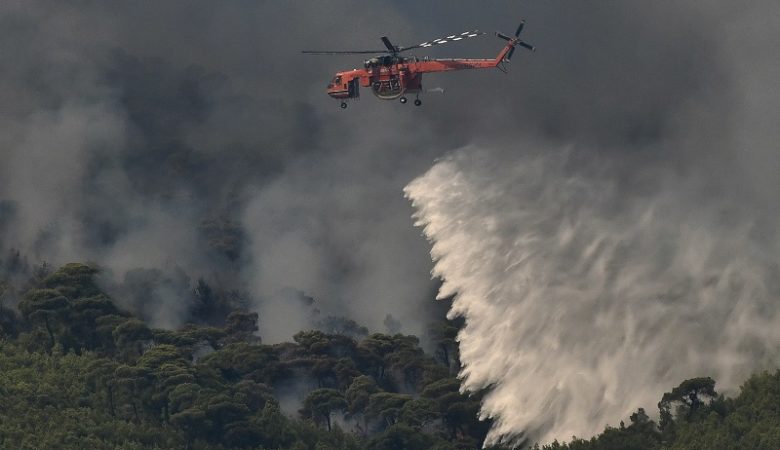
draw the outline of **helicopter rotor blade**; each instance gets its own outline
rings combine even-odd
[[[400,52],[418,48],[427,48],[443,44],[450,42],[455,42],[466,39],[480,36],[486,34],[478,30],[473,30],[471,31],[467,31],[459,34],[455,34],[440,38],[429,41],[424,42],[420,44],[408,47],[403,47],[398,50]]]
[[[518,45],[527,49],[531,51],[535,51],[535,47],[523,41],[519,41],[516,45]],[[517,47],[513,46],[510,50],[506,56],[505,60],[510,61]]]
[[[523,41],[521,41],[517,44],[533,52],[534,50],[535,52],[535,47]]]
[[[511,41],[512,39],[512,38],[500,32],[495,32],[496,36],[502,39],[507,41]]]
[[[352,54],[377,54],[388,53],[388,50],[362,50],[360,51],[302,51],[303,54],[320,55],[331,55]]]
[[[381,39],[384,44],[387,48],[390,53],[394,54],[398,52],[399,50],[398,48],[394,46],[386,36],[381,37]]]
[[[520,37],[519,36],[524,27],[525,23],[525,21],[522,21],[519,25],[514,36],[516,37]]]

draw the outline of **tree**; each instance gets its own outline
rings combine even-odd
[[[160,409],[163,420],[167,421],[171,413],[171,402],[170,398],[173,391],[178,387],[182,385],[193,385],[196,380],[189,365],[185,365],[172,363],[165,363],[152,369],[152,375],[154,378],[154,392],[151,397],[153,404]]]
[[[184,411],[193,407],[199,398],[202,389],[200,385],[190,382],[185,382],[176,385],[168,392],[169,410],[171,416],[179,412]]]
[[[259,382],[270,382],[274,377],[274,372],[277,368],[278,358],[271,346],[255,345],[243,342],[230,344],[201,358],[200,362],[206,366],[218,370],[222,377],[231,382],[237,382],[242,378],[247,377]]]
[[[329,316],[317,322],[317,328],[328,334],[345,336],[356,339],[362,338],[368,335],[368,329],[349,318],[338,316]]]
[[[362,425],[358,421],[358,430],[366,433],[368,425],[366,422],[365,411],[368,406],[371,395],[380,391],[373,377],[362,375],[354,378],[345,393],[345,399],[347,402],[347,412],[348,416],[358,418],[362,417],[364,420]]]
[[[233,311],[227,316],[225,331],[227,334],[226,342],[250,342],[259,343],[261,339],[253,334],[259,330],[257,325],[259,317],[257,313],[246,311]]]
[[[197,280],[196,286],[193,290],[193,300],[190,309],[190,313],[192,318],[195,322],[215,326],[220,326],[225,324],[228,316],[231,312],[231,305],[229,300],[224,297],[221,293],[215,291],[202,277]]]
[[[96,392],[103,388],[106,393],[106,402],[107,408],[111,417],[116,417],[115,396],[115,391],[116,385],[115,376],[115,372],[118,367],[118,363],[110,360],[101,358],[94,361],[88,365],[87,382],[89,387]]]
[[[293,336],[293,340],[301,346],[307,353],[314,354],[325,354],[328,347],[328,338],[326,334],[321,331],[315,330],[307,330],[305,331],[300,331]]]
[[[438,406],[435,401],[425,398],[420,398],[406,402],[401,409],[399,418],[400,422],[418,430],[427,424],[440,417]]]
[[[156,344],[169,344],[181,349],[184,352],[193,356],[199,350],[207,347],[216,350],[222,347],[227,334],[223,328],[190,324],[188,324],[177,330],[171,330],[157,329],[153,330],[153,339]]]
[[[411,395],[386,392],[379,392],[369,396],[369,403],[366,409],[366,417],[371,419],[374,418],[381,418],[387,426],[394,425],[398,420],[404,405],[412,399]]]
[[[435,347],[435,355],[446,367],[452,371],[457,371],[460,364],[457,341],[456,340],[459,329],[455,322],[451,321],[440,321],[429,325],[428,330],[429,336],[431,341]]]
[[[718,396],[714,388],[715,382],[711,377],[700,377],[686,380],[676,387],[670,392],[665,393],[658,405],[661,417],[660,426],[662,430],[667,430],[673,425],[674,419],[682,419],[688,421],[692,420],[694,416],[706,402]],[[674,406],[675,410],[671,411]]]
[[[302,413],[306,417],[310,417],[316,419],[323,419],[327,425],[327,430],[331,431],[332,427],[331,420],[331,416],[332,412],[346,409],[347,403],[342,394],[338,391],[334,389],[322,388],[313,391],[305,398]]]
[[[113,329],[112,334],[116,346],[125,358],[131,360],[142,355],[144,347],[151,340],[153,336],[151,331],[145,323],[135,318],[130,318],[120,323]],[[156,350],[161,352],[161,349]]]
[[[289,419],[280,411],[278,403],[274,402],[269,402],[265,406],[260,416],[252,419],[254,424],[263,431],[260,443],[269,449],[286,448],[294,448],[294,443],[298,440],[293,425]],[[307,450],[307,446],[297,446],[303,450]]]
[[[211,430],[213,423],[206,417],[206,412],[199,408],[189,408],[171,415],[170,420],[171,424],[182,431],[188,438],[189,443],[196,437],[206,434]]]
[[[431,436],[425,434],[411,427],[401,424],[397,424],[390,427],[381,434],[371,440],[368,446],[368,450],[396,450],[400,449],[409,450],[427,450],[431,448],[434,440]]]
[[[468,435],[478,440],[484,439],[491,422],[478,420],[478,414],[480,407],[480,395],[474,395],[470,397],[459,392],[460,382],[454,378],[445,378],[427,385],[422,391],[421,396],[435,401],[445,423],[449,428],[451,436],[462,435]]]
[[[358,369],[353,359],[347,358],[339,358],[333,365],[332,371],[337,380],[339,389],[343,389],[349,386],[355,378],[362,375]]]
[[[249,408],[226,393],[221,393],[209,398],[205,408],[207,417],[214,423],[217,430],[222,431],[232,424],[245,422],[247,417],[250,413]]]
[[[273,394],[273,390],[270,386],[250,380],[242,380],[233,386],[234,393],[233,397],[248,407],[252,413],[257,413],[262,411],[268,403],[277,402]]]
[[[357,349],[359,358],[364,369],[374,376],[380,384],[389,389],[404,387],[404,385],[413,386],[422,379],[424,368],[430,360],[424,357],[424,352],[419,347],[419,339],[414,336],[409,336],[398,334],[391,336],[379,333],[375,333],[360,342]],[[389,380],[385,379],[388,371],[392,372]]]
[[[93,297],[102,294],[93,277],[99,272],[97,268],[89,265],[78,263],[71,263],[63,266],[43,280],[45,288],[57,289],[64,296],[70,299]]]
[[[114,375],[117,388],[117,400],[122,402],[123,405],[129,405],[132,414],[131,418],[136,424],[141,424],[144,403],[148,401],[149,393],[153,380],[149,369],[145,367],[138,367],[127,365],[120,365],[115,370]]]
[[[50,289],[34,289],[27,292],[18,306],[20,311],[24,317],[32,322],[43,326],[49,338],[49,342],[47,348],[49,351],[55,344],[56,340],[55,335],[55,331],[60,335],[61,320],[65,314],[66,307],[68,306],[68,299],[62,295],[58,290]]]
[[[112,346],[104,346],[102,331],[99,327],[99,320],[103,317],[128,316],[128,314],[119,310],[109,297],[103,294],[99,294],[91,297],[78,298],[69,302],[67,314],[67,325],[70,333],[76,342],[77,350],[83,349],[94,350],[102,347],[109,350]]]

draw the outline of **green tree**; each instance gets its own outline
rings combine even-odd
[[[437,404],[433,400],[425,398],[420,398],[406,402],[401,409],[399,417],[400,422],[419,430],[424,426],[440,417]]]
[[[428,325],[428,331],[429,337],[435,349],[435,355],[439,361],[452,372],[457,371],[460,365],[458,346],[456,339],[460,328],[452,321],[440,321]]]
[[[241,310],[231,312],[227,317],[225,331],[227,335],[225,339],[227,343],[243,342],[256,343],[260,343],[260,338],[254,335],[259,330],[257,325],[259,318],[258,313]]]
[[[101,331],[99,328],[99,321],[102,317],[109,316],[113,317],[118,316],[127,316],[127,314],[119,310],[111,300],[111,299],[102,293],[91,297],[80,297],[70,301],[68,305],[67,316],[67,323],[70,335],[72,335],[76,342],[77,350],[83,349],[92,350],[102,348],[109,350],[112,346],[105,347],[103,341]]]
[[[53,289],[33,289],[26,293],[18,306],[20,311],[25,319],[36,325],[43,327],[49,339],[48,345],[45,346],[46,350],[51,350],[54,346],[57,340],[55,334],[62,336],[63,320],[66,314],[66,309],[68,305],[68,299],[58,291]]]
[[[400,449],[409,450],[429,450],[434,442],[434,438],[419,431],[411,427],[401,424],[397,424],[389,427],[382,433],[370,441],[368,448],[370,450],[396,450]]]
[[[138,367],[127,365],[121,365],[116,368],[114,375],[116,386],[116,396],[117,402],[123,406],[128,408],[130,413],[129,419],[133,420],[136,424],[140,424],[144,418],[146,410],[143,408],[148,402],[151,388],[153,384],[153,378],[148,367]],[[150,416],[156,418],[153,411]],[[123,416],[128,416],[123,412]]]
[[[58,290],[62,295],[70,299],[94,297],[102,294],[93,277],[99,272],[97,268],[86,264],[76,263],[71,263],[63,266],[43,280],[43,284],[47,288]]]
[[[140,320],[133,318],[129,318],[120,323],[112,330],[112,334],[116,348],[118,349],[124,360],[130,361],[134,360],[142,355],[145,347],[151,341],[153,336],[151,331],[145,323]]]
[[[328,316],[318,322],[317,327],[324,332],[331,335],[340,335],[356,339],[365,338],[368,334],[368,329],[349,318],[338,316]]]
[[[326,423],[328,432],[332,429],[331,418],[332,412],[346,409],[347,403],[342,393],[334,389],[329,389],[325,388],[315,390],[309,393],[309,395],[305,398],[302,411],[303,416],[312,418],[316,421],[322,420]]]
[[[255,345],[243,342],[229,344],[201,358],[200,362],[208,367],[215,369],[228,381],[236,382],[245,377],[260,382],[271,382],[275,377],[275,372],[278,368],[278,357],[273,348],[263,345]]]
[[[658,405],[660,413],[660,427],[666,435],[673,434],[674,430],[675,419],[679,420],[690,421],[694,419],[696,415],[706,402],[713,399],[718,396],[714,389],[715,381],[709,377],[701,377],[686,380],[676,387],[670,392],[665,393]]]
[[[116,417],[115,396],[116,383],[115,376],[116,369],[118,368],[119,364],[109,359],[102,358],[92,361],[87,367],[87,377],[86,379],[88,387],[92,392],[98,393],[103,389],[105,393],[105,400],[107,409],[111,417]]]
[[[409,395],[405,394],[400,394],[389,392],[378,392],[369,396],[369,403],[366,409],[366,417],[370,419],[377,418],[382,419],[387,426],[392,426],[397,422],[400,416],[403,406],[413,398]]]

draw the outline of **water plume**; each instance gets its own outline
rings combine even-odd
[[[663,393],[690,376],[714,376],[721,392],[736,388],[751,371],[774,364],[780,344],[780,317],[776,300],[780,291],[780,255],[772,216],[725,193],[715,193],[706,178],[641,161],[641,155],[616,157],[526,144],[507,149],[468,147],[440,161],[404,189],[416,210],[415,218],[432,245],[433,275],[444,280],[438,297],[455,296],[448,316],[464,316],[467,324],[458,336],[463,367],[460,374],[464,391],[489,387],[480,415],[496,420],[485,443],[566,440],[573,436],[588,437],[624,419],[641,406],[651,412]]]

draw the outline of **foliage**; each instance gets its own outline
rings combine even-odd
[[[144,321],[117,307],[93,280],[98,268],[83,264],[69,264],[53,272],[42,266],[18,296],[16,307],[0,305],[0,448],[39,449],[191,449],[358,450],[409,449],[455,450],[480,448],[491,422],[477,420],[481,394],[465,395],[453,374],[459,365],[455,340],[460,324],[448,321],[431,325],[428,336],[435,355],[425,354],[416,336],[373,333],[346,318],[327,317],[316,330],[301,330],[290,343],[264,345],[256,335],[258,315],[218,299],[203,280],[198,281],[195,295],[200,299],[197,322],[174,330],[151,329]],[[662,396],[658,406],[660,419],[657,423],[641,408],[624,423],[588,440],[576,438],[567,443],[554,442],[534,448],[548,450],[662,450],[780,448],[780,374],[757,373],[744,384],[738,397],[726,398],[715,391],[715,381],[706,377],[688,379]],[[297,402],[298,412],[288,406]],[[290,385],[296,387],[290,400]]]
[[[451,405],[436,398],[419,397],[428,384],[454,386],[454,401],[467,399],[457,392],[457,383],[445,365],[424,353],[416,336],[373,334],[347,317],[326,317],[316,330],[304,330],[296,334],[292,343],[264,346],[257,335],[258,314],[221,300],[204,280],[197,280],[193,317],[197,322],[175,330],[151,329],[144,321],[117,307],[93,280],[99,269],[89,265],[69,264],[52,272],[40,271],[20,297],[16,310],[0,309],[0,368],[0,448],[78,448],[305,449],[426,448],[452,441],[475,443],[484,437],[470,438],[454,437],[450,421]],[[277,392],[289,385],[314,387],[298,391],[300,411],[297,415],[281,408]]]

